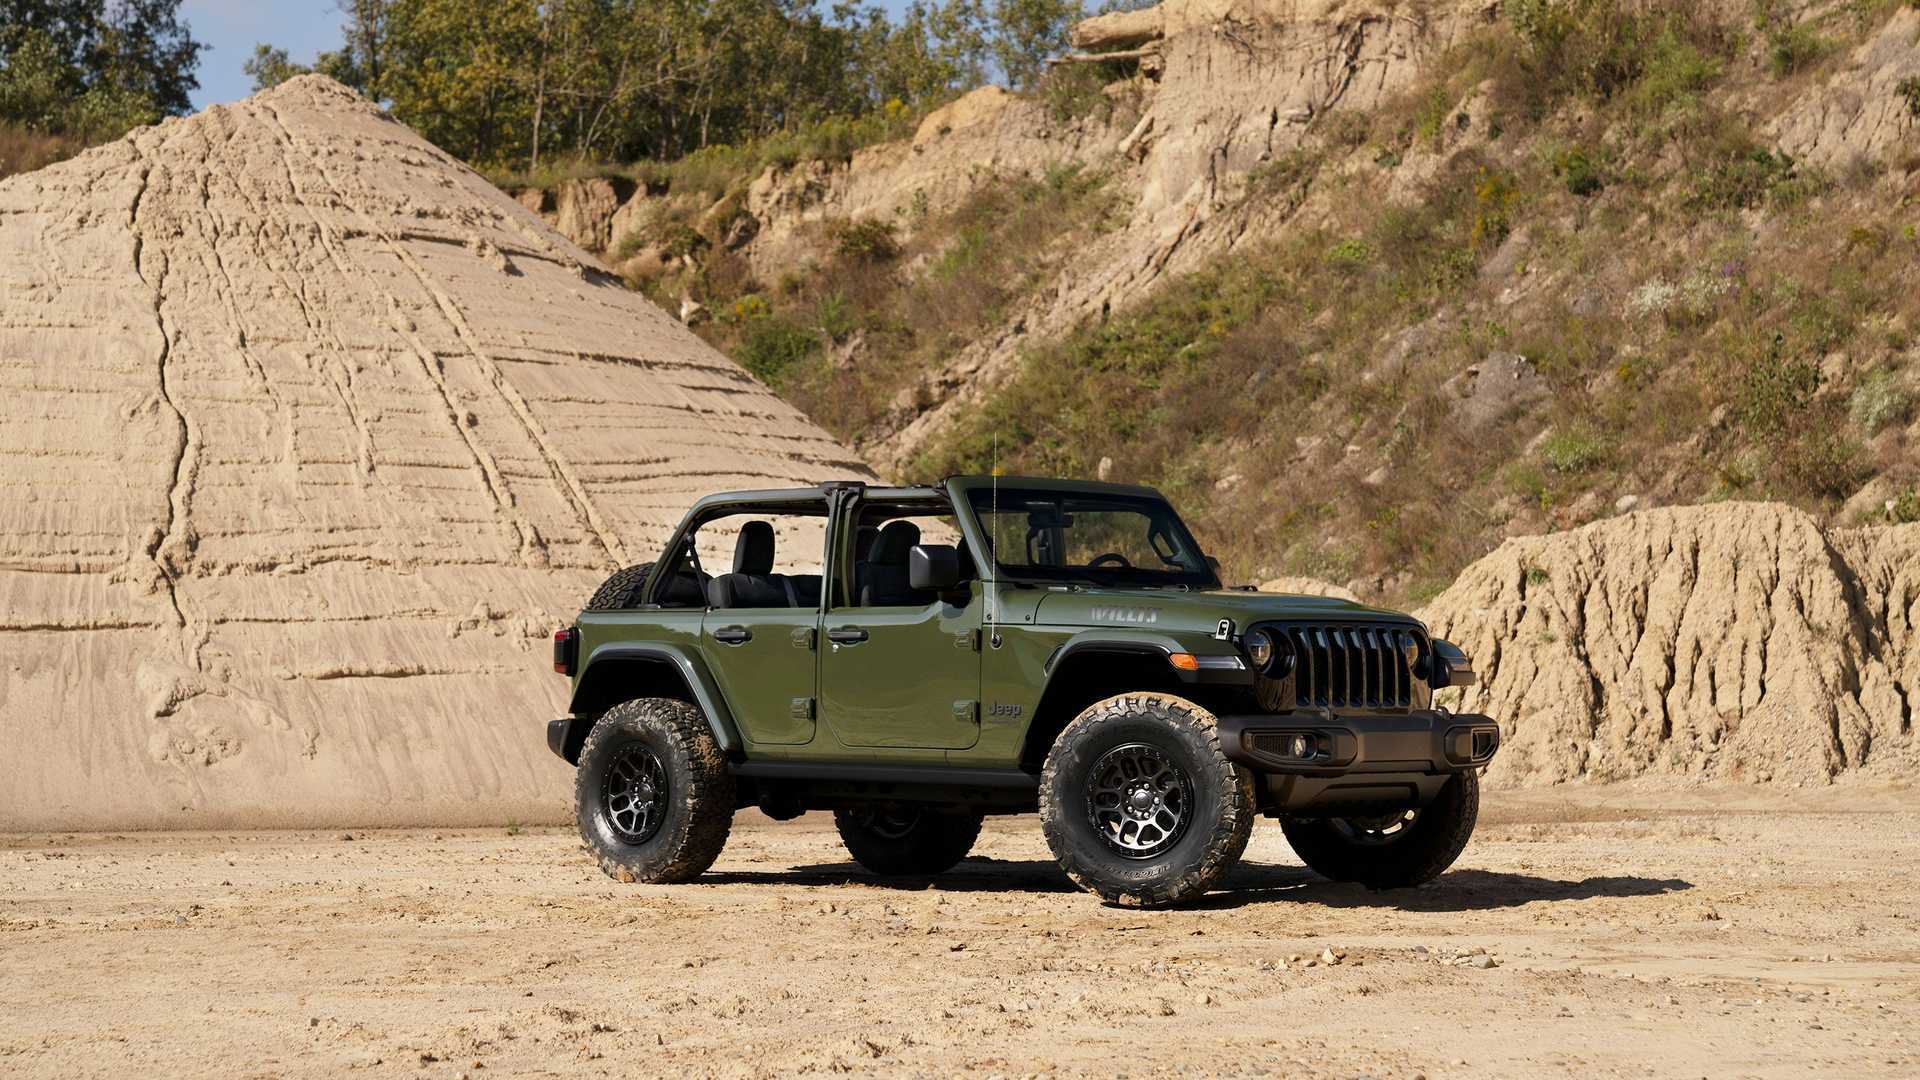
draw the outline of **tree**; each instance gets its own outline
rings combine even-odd
[[[178,17],[180,0],[19,0],[0,0],[0,118],[44,131],[79,135],[91,142],[116,137],[133,126],[188,111],[202,45]]]
[[[1011,86],[1031,90],[1044,70],[1044,60],[1065,48],[1069,28],[1086,14],[1081,0],[993,0],[991,50],[996,64]]]
[[[310,73],[314,69],[290,61],[287,51],[262,43],[256,44],[253,56],[243,64],[243,71],[252,79],[252,89],[256,92],[268,89],[299,75]]]

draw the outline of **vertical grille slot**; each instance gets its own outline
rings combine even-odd
[[[1399,644],[1400,635],[1411,631],[1399,627],[1353,624],[1288,624],[1275,628],[1291,645],[1295,662],[1291,677],[1294,708],[1375,709],[1407,709],[1413,706],[1413,678]]]

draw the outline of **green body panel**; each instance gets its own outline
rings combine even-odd
[[[815,693],[818,657],[814,647],[819,616],[815,610],[776,609],[731,609],[705,613],[701,645],[710,668],[731,706],[749,746],[806,744],[815,738]],[[744,628],[752,636],[743,644],[725,644],[714,637],[718,630]]]
[[[975,582],[964,607],[942,601],[926,607],[845,608],[828,613],[822,624],[820,707],[826,725],[844,746],[864,748],[966,749],[976,744],[979,733],[979,630],[982,624],[982,591]],[[846,627],[867,631],[869,640],[848,644],[832,643],[827,633]]]

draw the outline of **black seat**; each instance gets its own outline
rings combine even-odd
[[[714,577],[708,586],[709,603],[716,608],[773,608],[798,606],[792,584],[784,576],[773,574],[775,543],[773,526],[767,521],[755,520],[744,523],[737,541],[732,573]]]
[[[931,603],[935,596],[930,592],[911,588],[909,581],[909,558],[912,547],[920,543],[920,528],[908,521],[889,522],[879,533],[863,569],[858,603],[862,606],[910,606]]]

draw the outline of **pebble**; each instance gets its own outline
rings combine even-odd
[[[1499,965],[1493,957],[1483,954],[1475,957],[1471,963],[1471,966],[1477,969],[1491,969]]]

